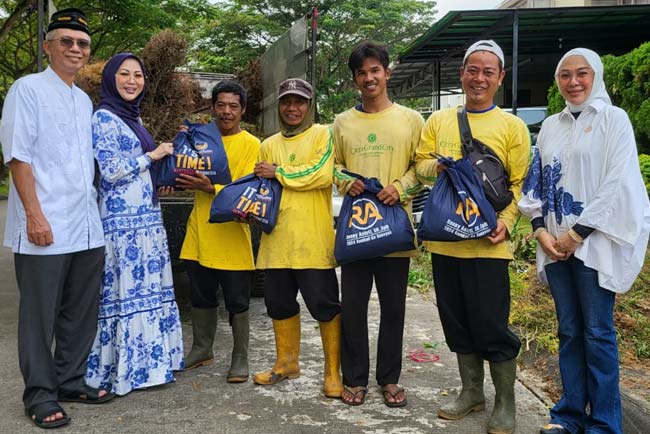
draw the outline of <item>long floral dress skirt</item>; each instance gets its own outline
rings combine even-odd
[[[91,387],[102,387],[122,396],[134,389],[150,387],[174,381],[173,371],[183,369],[183,346],[179,312],[175,299],[168,245],[159,205],[153,205],[151,180],[148,169],[149,161],[143,155],[137,136],[117,117],[105,110],[99,110],[93,117],[93,141],[101,175],[99,188],[100,206],[106,245],[97,334],[88,359],[86,381]]]

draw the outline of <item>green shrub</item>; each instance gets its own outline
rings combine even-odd
[[[549,89],[547,95],[548,102],[547,105],[547,115],[549,116],[553,114],[558,113],[564,109],[565,105],[565,101],[560,93],[556,83],[554,81],[553,84]]]
[[[644,154],[640,154],[639,159],[640,167],[644,182],[646,188],[650,195],[650,155]]]
[[[537,242],[532,236],[532,231],[530,222],[526,217],[520,216],[517,219],[510,235],[510,240],[514,257],[514,264],[515,268],[520,269],[525,268],[524,264],[535,262]]]

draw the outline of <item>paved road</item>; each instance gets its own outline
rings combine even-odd
[[[378,388],[372,383],[366,404],[359,407],[349,407],[336,400],[326,399],[320,392],[322,369],[322,354],[317,324],[303,308],[302,326],[301,377],[272,387],[255,386],[252,382],[234,386],[225,382],[231,339],[225,314],[221,315],[215,347],[219,361],[211,366],[177,374],[175,383],[143,391],[137,391],[103,406],[72,404],[63,405],[74,421],[59,431],[65,433],[168,433],[172,434],[193,433],[338,433],[393,434],[447,433],[476,434],[484,433],[489,414],[485,412],[470,415],[462,421],[450,422],[435,417],[435,409],[455,396],[460,385],[454,357],[443,343],[436,351],[441,360],[435,363],[415,363],[407,358],[408,350],[422,347],[423,342],[440,342],[444,339],[434,303],[413,292],[408,298],[402,382],[408,393],[409,405],[402,409],[390,409],[383,404]],[[18,294],[14,277],[11,251],[0,248],[0,398],[3,403],[0,433],[14,434],[42,432],[31,424],[24,415],[21,399],[23,385],[17,363],[16,336]],[[272,366],[275,353],[271,319],[265,313],[262,299],[255,298],[252,303],[251,369],[255,372]],[[519,434],[534,434],[546,420],[547,410],[543,403],[518,381],[516,387]],[[183,313],[187,313],[187,288],[182,276],[178,276],[177,294]],[[378,303],[373,296],[370,309],[370,336],[374,339],[377,333]],[[184,339],[187,349],[191,342],[191,329],[189,323],[183,323]],[[486,390],[489,411],[493,400],[493,388],[487,375]],[[0,233],[4,227],[6,201],[0,201]]]

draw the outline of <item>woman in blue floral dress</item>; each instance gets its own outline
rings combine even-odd
[[[139,108],[143,95],[145,77],[142,61],[132,53],[121,53],[110,59],[103,70],[100,104],[92,119],[93,145],[101,176],[99,185],[100,209],[106,241],[105,261],[100,299],[98,331],[88,361],[86,380],[89,385],[108,389],[121,396],[134,389],[150,387],[174,381],[173,371],[183,369],[183,350],[181,324],[174,293],[169,251],[155,184],[157,161],[172,153],[172,145],[166,142],[157,147],[148,131],[140,124]]]

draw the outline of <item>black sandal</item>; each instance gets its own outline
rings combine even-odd
[[[368,391],[366,387],[361,386],[361,388],[355,391],[352,387],[346,385],[343,389],[352,395],[352,400],[347,400],[343,398],[343,393],[341,396],[341,400],[346,404],[352,406],[357,406],[361,405],[365,403],[366,396]],[[356,401],[357,398],[360,398],[360,401]]]
[[[62,402],[70,402],[90,404],[101,404],[112,400],[115,396],[115,394],[109,392],[102,396],[99,395],[100,389],[91,387],[87,385],[84,385],[74,392],[59,391],[58,400]]]
[[[393,393],[385,385],[380,387],[383,395],[384,400],[384,404],[389,407],[394,408],[403,407],[407,405],[407,400],[405,392],[403,388],[397,386]],[[404,393],[404,399],[401,401],[397,401],[397,395],[400,393]],[[396,400],[393,402],[389,401],[389,396]]]
[[[55,401],[47,401],[32,405],[29,409],[25,409],[26,416],[39,428],[48,429],[60,427],[68,424],[71,419],[67,415],[64,409]],[[53,416],[57,413],[62,413],[64,417],[50,421],[44,421],[48,417]]]

